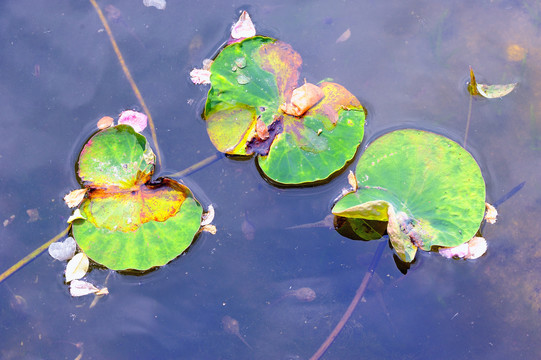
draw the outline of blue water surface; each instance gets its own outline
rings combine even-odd
[[[303,56],[302,78],[315,83],[329,76],[360,98],[368,113],[365,138],[361,147],[391,129],[409,127],[424,128],[463,142],[470,98],[466,90],[471,65],[482,83],[520,83],[513,93],[501,99],[473,101],[467,147],[479,163],[487,184],[487,200],[491,203],[525,180],[524,188],[501,206],[498,223],[484,228],[489,247],[487,255],[475,261],[450,260],[425,252],[405,276],[397,269],[390,248],[385,249],[374,279],[348,323],[323,357],[327,359],[540,359],[541,262],[539,213],[541,209],[539,190],[541,135],[541,5],[534,1],[286,1],[168,1],[165,11],[143,6],[143,0],[99,1],[102,8],[112,4],[121,14],[109,23],[133,76],[153,116],[164,162],[157,175],[175,173],[215,153],[200,115],[208,87],[192,85],[188,73],[204,59],[212,57],[225,41],[241,10],[248,9],[260,34],[276,37],[292,45]],[[72,298],[62,276],[66,265],[44,254],[0,284],[0,359],[75,359],[82,351],[82,359],[309,359],[340,320],[363,277],[378,243],[351,240],[326,227],[287,228],[324,219],[347,182],[347,171],[320,187],[279,189],[264,181],[253,162],[225,158],[184,179],[204,205],[214,204],[217,235],[203,233],[185,255],[142,277],[93,269],[86,279],[111,291],[91,308],[94,296]],[[78,186],[74,166],[79,150],[94,130],[97,119],[140,106],[125,77],[101,23],[90,2],[67,0],[50,1],[20,0],[0,3],[0,272],[5,270],[65,228],[70,212],[61,199]],[[318,296],[311,303],[284,296],[289,290],[310,286]],[[238,319],[240,334],[251,347],[221,327],[225,315]],[[335,41],[349,28],[352,35],[344,42]],[[32,220],[26,212],[36,208],[40,218]]]

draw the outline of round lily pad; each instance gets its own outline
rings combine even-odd
[[[124,270],[128,269],[143,270],[166,264],[186,250],[193,240],[200,227],[202,212],[202,208],[187,187],[171,179],[164,178],[150,182],[154,169],[154,155],[145,137],[135,132],[131,126],[119,125],[99,132],[90,139],[84,147],[79,157],[78,168],[78,175],[89,190],[79,210],[84,219],[74,221],[72,225],[73,236],[81,249],[94,261],[114,270]]]
[[[297,87],[302,59],[288,44],[268,37],[256,36],[226,46],[215,59],[211,67],[211,88],[208,95],[203,116],[206,121],[210,139],[218,150],[231,155],[258,155],[258,166],[269,179],[280,184],[302,184],[324,180],[345,166],[354,156],[364,134],[365,111],[357,99],[343,87],[335,83],[325,82],[318,85],[323,97],[300,114],[286,112],[285,104],[292,102],[292,95]]]
[[[155,157],[144,136],[137,133],[130,125],[119,125],[96,133],[84,146],[79,156],[77,174],[85,186],[94,188],[115,186],[121,188],[127,188],[147,182],[150,178],[154,169]]]
[[[178,256],[189,247],[200,227],[202,208],[185,187],[184,191],[188,195],[184,200],[176,213],[165,221],[150,220],[139,224],[136,229],[126,231],[109,229],[105,226],[99,227],[94,223],[93,200],[86,200],[82,205],[81,212],[88,220],[76,220],[72,226],[73,235],[81,249],[94,261],[114,270],[124,270],[128,269],[145,270],[166,264]],[[108,207],[100,208],[101,215],[109,213],[109,224],[119,223],[120,225],[134,225],[134,222],[127,224],[129,219],[116,217],[119,215],[110,212],[115,208],[115,203]],[[141,214],[139,210],[128,212],[135,217]]]
[[[485,184],[479,166],[471,155],[457,143],[443,136],[420,130],[407,129],[392,132],[377,139],[366,149],[358,163],[356,171],[358,190],[354,193],[348,194],[336,203],[332,210],[333,214],[346,217],[388,221],[387,230],[394,248],[403,261],[409,262],[413,260],[417,248],[428,251],[434,246],[454,247],[466,242],[472,238],[478,230],[485,212]]]

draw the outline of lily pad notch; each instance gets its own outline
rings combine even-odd
[[[378,138],[368,146],[358,162],[356,170],[357,191],[347,194],[334,205],[332,211],[334,215],[356,219],[387,221],[387,232],[394,250],[402,261],[409,262],[414,260],[417,249],[428,251],[441,247],[455,247],[465,243],[474,237],[479,229],[485,213],[485,183],[478,165],[473,157],[457,143],[443,136],[421,130],[405,129],[391,132]]]
[[[137,270],[144,271],[151,268],[164,265],[178,256],[187,249],[200,229],[203,209],[188,187],[172,179],[166,178],[152,179],[156,158],[145,137],[137,132],[129,125],[118,125],[99,131],[93,135],[84,146],[79,156],[77,174],[84,187],[88,189],[85,197],[78,209],[80,213],[72,223],[72,233],[79,247],[90,259],[112,270]]]
[[[353,158],[364,136],[365,110],[356,97],[340,85],[332,82],[322,82],[317,85],[306,83],[299,86],[300,69],[302,62],[301,56],[288,44],[270,37],[251,36],[229,44],[219,53],[207,70],[210,74],[208,82],[211,86],[207,98],[203,115],[211,142],[221,152],[232,155],[256,156],[259,168],[272,182],[283,185],[298,185],[323,181],[344,167]],[[195,83],[202,83],[197,79],[191,78]]]

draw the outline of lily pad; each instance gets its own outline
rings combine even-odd
[[[356,171],[358,190],[345,196],[336,203],[332,210],[333,214],[345,217],[384,221],[388,221],[387,230],[394,249],[403,261],[410,262],[414,259],[417,247],[429,252],[433,246],[453,247],[465,243],[475,235],[483,219],[485,208],[485,184],[478,165],[470,154],[454,141],[433,133],[417,130],[407,129],[392,132],[377,139],[366,149],[358,163]]]
[[[302,58],[288,44],[268,37],[254,36],[227,46],[220,53],[211,65],[211,88],[208,95],[203,116],[206,121],[210,139],[219,151],[233,155],[257,155],[260,168],[272,181],[283,184],[301,184],[323,180],[342,168],[353,158],[364,134],[365,111],[359,101],[343,87],[335,83],[325,82],[318,85],[323,97],[312,102],[304,102],[310,107],[292,115],[286,104],[292,103],[292,95],[298,87]],[[261,129],[262,124],[267,127],[266,131]]]
[[[83,219],[75,220],[72,225],[73,235],[81,249],[94,261],[114,270],[124,270],[129,269],[144,270],[167,263],[182,253],[192,242],[195,235],[200,228],[202,209],[188,188],[172,179],[164,178],[150,182],[154,169],[154,157],[145,137],[135,132],[131,126],[119,125],[99,132],[90,139],[84,147],[80,155],[78,173],[84,184],[90,188],[87,197],[81,204],[79,209]]]

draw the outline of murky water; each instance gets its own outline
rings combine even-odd
[[[302,77],[313,83],[329,76],[355,94],[369,111],[364,145],[389,130],[408,126],[432,130],[461,142],[464,136],[469,100],[465,87],[471,65],[482,83],[520,82],[517,90],[503,99],[474,101],[467,149],[477,158],[486,180],[488,200],[493,202],[523,180],[526,187],[500,207],[500,220],[483,231],[490,247],[487,255],[475,261],[454,261],[426,253],[405,277],[396,268],[389,248],[375,271],[379,277],[324,357],[330,359],[537,358],[541,356],[539,317],[541,306],[539,195],[541,132],[541,4],[535,1],[340,1],[309,1],[239,2],[169,1],[164,11],[143,6],[142,1],[111,1],[122,16],[110,25],[156,123],[159,142],[165,162],[159,174],[177,172],[215,153],[199,115],[207,88],[190,84],[188,72],[205,58],[213,56],[242,9],[248,8],[260,34],[274,36],[292,45],[303,57]],[[347,181],[345,173],[324,186],[301,189],[277,189],[263,180],[252,162],[224,159],[184,179],[204,204],[215,204],[217,235],[202,234],[187,253],[161,269],[140,277],[111,273],[107,282],[110,293],[90,309],[93,297],[71,298],[61,276],[65,265],[44,254],[0,285],[0,357],[4,359],[74,359],[83,349],[83,359],[183,358],[190,359],[309,359],[337,323],[355,293],[378,242],[352,241],[325,227],[290,229],[286,227],[323,220]],[[61,199],[69,190],[78,188],[73,167],[77,154],[98,119],[138,105],[97,16],[89,1],[21,1],[0,3],[0,165],[0,222],[0,264],[3,271],[62,230],[70,212]],[[311,303],[288,297],[274,304],[289,291],[309,286],[318,295]],[[225,315],[237,320],[241,335],[252,348],[221,327]],[[103,284],[109,272],[95,269],[88,276],[95,284]],[[344,42],[335,42],[348,28],[352,36]],[[29,209],[38,209],[39,219],[30,222]]]

